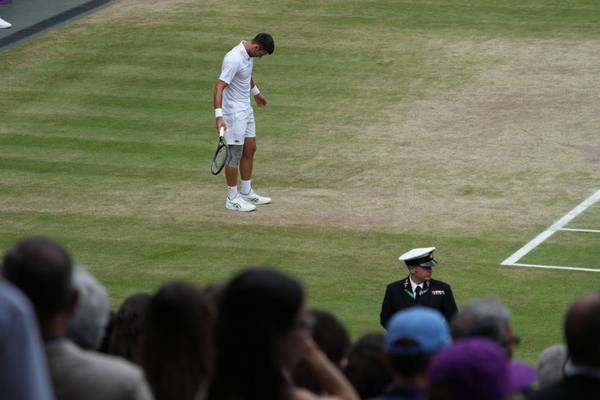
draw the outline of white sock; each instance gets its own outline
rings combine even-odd
[[[232,187],[228,186],[228,196],[229,200],[233,200],[237,195],[238,194],[237,187],[238,186],[234,186]]]
[[[240,190],[242,194],[246,195],[250,193],[251,189],[251,180],[241,180],[241,186]]]

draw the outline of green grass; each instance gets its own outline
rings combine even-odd
[[[525,257],[518,262],[523,263],[544,265],[587,268],[598,269],[600,272],[600,248],[597,247],[600,240],[600,233],[574,232],[565,231],[556,233],[542,244]]]
[[[113,308],[134,292],[153,290],[168,280],[186,279],[203,285],[223,281],[246,265],[271,265],[289,272],[307,285],[310,305],[332,310],[347,324],[354,337],[378,329],[379,307],[386,284],[406,274],[396,257],[410,247],[436,245],[440,266],[434,277],[451,282],[460,306],[471,297],[498,296],[513,310],[515,330],[525,339],[516,356],[533,361],[544,347],[561,340],[561,320],[566,307],[579,295],[598,288],[600,276],[578,272],[522,269],[498,266],[500,262],[579,202],[599,176],[593,165],[583,172],[578,192],[567,191],[541,200],[543,210],[531,225],[511,227],[495,215],[505,213],[493,200],[514,195],[506,187],[524,175],[490,174],[469,160],[464,185],[427,187],[432,175],[443,175],[449,166],[423,150],[421,160],[431,171],[413,162],[389,166],[387,154],[369,153],[372,145],[399,150],[453,146],[454,137],[439,137],[420,148],[421,137],[400,137],[392,119],[422,100],[449,94],[477,81],[479,71],[504,61],[460,51],[464,43],[561,41],[570,44],[600,39],[600,3],[589,1],[262,1],[251,2],[163,2],[161,6],[123,1],[67,26],[0,54],[2,113],[0,124],[0,246],[5,249],[24,235],[47,234],[65,241],[79,263],[87,265],[108,288]],[[225,213],[223,182],[208,175],[208,162],[215,146],[211,96],[223,54],[239,41],[261,29],[275,34],[276,55],[255,61],[255,78],[270,101],[269,109],[256,111],[260,139],[255,178],[260,188],[308,192],[313,205],[302,213],[277,201],[251,216]],[[344,224],[344,216],[330,216],[336,207],[347,207],[349,217],[359,214],[371,195],[391,190],[392,185],[405,194],[426,186],[428,195],[414,201],[423,205],[443,192],[451,194],[458,205],[463,200],[489,202],[489,216],[481,228],[463,224],[438,230],[435,222],[424,227],[417,222],[389,230],[384,223]],[[567,260],[583,254],[582,264],[597,258],[594,243],[568,239],[580,236],[558,234],[530,257],[554,264],[557,255]],[[450,201],[430,218],[456,219],[470,212]],[[384,208],[384,220],[410,209],[406,197]],[[336,205],[322,193],[350,188],[368,196],[341,197]],[[359,179],[366,170],[390,168],[386,179]],[[577,221],[577,226],[598,228],[598,213]],[[529,166],[523,157],[522,171],[544,174],[544,165]],[[387,136],[365,135],[372,126]],[[568,173],[558,178],[571,182]]]
[[[76,255],[77,262],[89,266],[94,274],[109,288],[112,306],[117,307],[125,297],[139,291],[152,291],[166,281],[185,279],[204,285],[223,281],[244,266],[276,266],[300,279],[307,287],[309,304],[334,311],[349,327],[355,337],[369,331],[378,330],[379,307],[386,284],[404,274],[406,269],[396,261],[397,250],[432,242],[438,246],[440,266],[435,272],[435,277],[452,283],[459,304],[472,297],[498,296],[514,311],[514,329],[526,339],[518,355],[533,360],[542,347],[560,340],[559,326],[565,306],[582,293],[596,289],[597,282],[580,273],[526,270],[498,266],[499,261],[507,254],[502,249],[518,246],[519,242],[505,239],[502,235],[485,237],[436,237],[407,234],[353,233],[311,228],[281,229],[249,226],[232,233],[231,227],[214,224],[158,224],[135,218],[94,218],[87,215],[48,213],[12,213],[4,212],[3,224],[11,234],[0,234],[0,245],[7,247],[18,237],[34,233],[50,234],[63,240]],[[450,252],[446,249],[461,249],[462,253]],[[574,288],[565,292],[564,287]]]
[[[597,246],[600,241],[600,232],[562,231],[558,231],[518,262],[522,263],[569,267],[587,268],[600,270],[600,248]],[[586,229],[600,231],[600,203],[595,203],[579,215],[564,228],[569,229]]]
[[[591,206],[576,218],[568,224],[565,228],[580,229],[600,230],[600,203],[596,203]]]

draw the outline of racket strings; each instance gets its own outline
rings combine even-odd
[[[227,156],[226,146],[223,146],[218,149],[216,154],[215,157],[215,162],[219,165],[220,165],[224,164],[227,160],[228,157]]]
[[[227,146],[223,144],[224,145],[219,145],[211,164],[211,172],[216,175],[221,171],[224,166],[229,160],[229,153],[227,150]]]

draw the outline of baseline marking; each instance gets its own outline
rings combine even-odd
[[[561,228],[560,231],[566,231],[581,232],[600,233],[600,230],[589,229],[571,228]]]
[[[596,272],[600,272],[600,269],[582,268],[578,267],[556,266],[546,265],[530,264],[518,263],[514,263],[506,266],[526,267],[537,268],[549,269],[572,270],[579,271]]]
[[[567,224],[595,203],[600,200],[600,190],[598,190],[569,212],[553,224],[547,229],[541,233],[501,263],[501,265],[530,267],[575,270],[600,272],[600,269],[595,269],[555,266],[551,266],[528,264],[518,264],[517,262],[526,255],[541,244],[559,230],[567,230],[591,232],[600,232],[600,231],[590,230],[584,230],[564,228]]]

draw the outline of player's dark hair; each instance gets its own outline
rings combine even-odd
[[[275,46],[273,38],[270,34],[266,33],[259,33],[252,39],[252,43],[258,44],[266,51],[271,55],[274,51],[275,50]]]
[[[304,298],[303,287],[292,278],[274,270],[266,269],[249,269],[236,276],[221,293],[218,312],[219,320],[218,326],[216,375],[208,399],[280,400],[290,398],[289,383],[283,372],[277,344],[294,329],[294,323],[302,308]]]
[[[38,318],[42,320],[55,317],[67,308],[73,298],[72,279],[72,260],[66,249],[56,241],[45,237],[32,237],[19,242],[5,254],[2,264],[2,275],[9,281],[23,291],[33,304]]]

